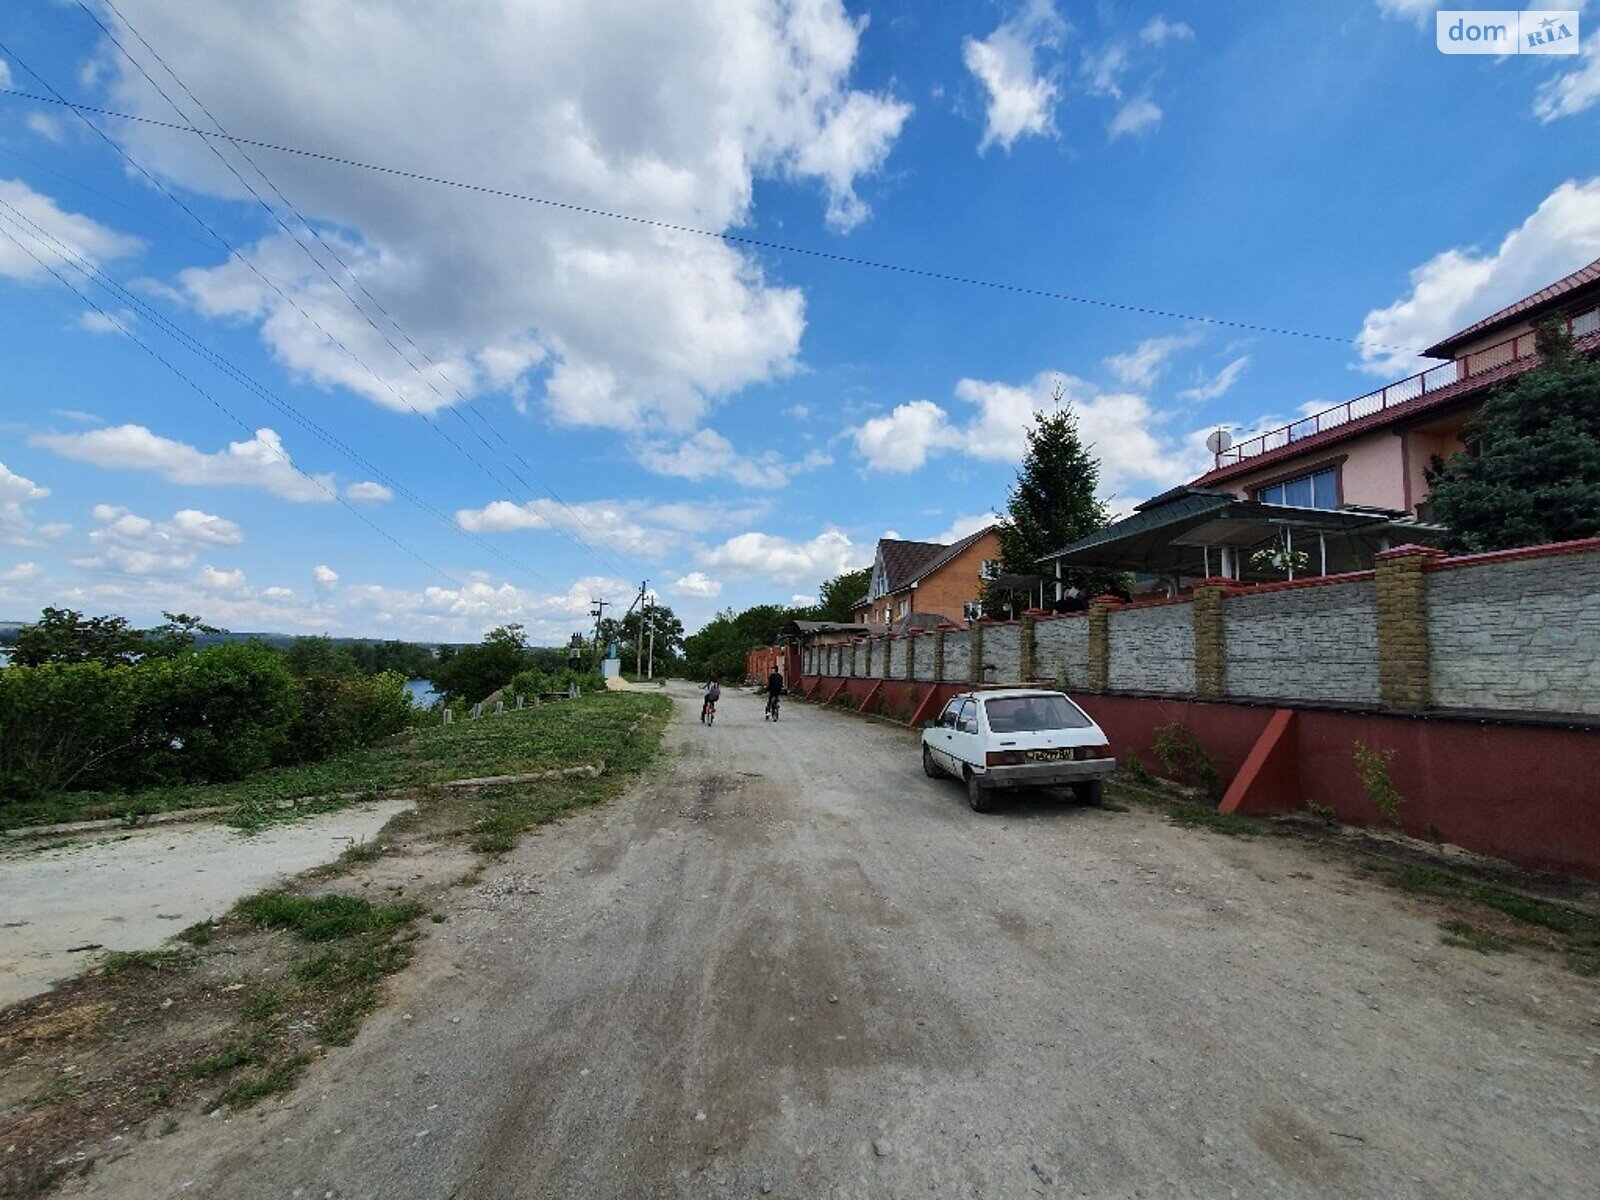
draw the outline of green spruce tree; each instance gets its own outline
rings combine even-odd
[[[1451,529],[1450,549],[1477,552],[1600,536],[1600,362],[1574,351],[1572,340],[1558,321],[1541,324],[1536,335],[1541,364],[1491,394],[1464,434],[1467,447],[1429,475],[1434,519]]]

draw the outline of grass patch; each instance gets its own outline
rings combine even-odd
[[[1196,828],[1227,836],[1253,837],[1260,831],[1257,824],[1249,819],[1230,814],[1225,814],[1204,805],[1185,802],[1172,804],[1168,811],[1169,818],[1174,824],[1188,828]]]
[[[1460,919],[1450,919],[1440,923],[1441,929],[1445,931],[1444,944],[1472,949],[1481,954],[1506,953],[1514,949],[1516,944],[1513,940],[1491,930],[1476,926]]]
[[[177,939],[195,947],[202,947],[210,944],[215,935],[215,921],[210,918],[190,926],[175,935]]]
[[[243,1005],[242,1014],[246,1020],[259,1023],[271,1021],[283,1011],[284,1001],[280,992],[272,988],[265,988],[250,994]]]
[[[152,951],[109,951],[101,963],[103,974],[113,977],[132,972],[170,970],[185,962],[186,952],[179,950],[156,950]]]
[[[290,930],[304,941],[324,942],[366,934],[386,934],[417,919],[425,912],[425,906],[415,902],[376,905],[358,897],[342,895],[308,897],[281,890],[259,893],[239,902],[235,911],[259,927]]]
[[[310,1054],[302,1052],[275,1064],[264,1072],[239,1081],[223,1092],[218,1101],[219,1105],[235,1108],[245,1107],[264,1097],[290,1090],[302,1069],[312,1061]]]

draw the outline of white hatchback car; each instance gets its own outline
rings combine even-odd
[[[1108,739],[1095,722],[1063,692],[1037,689],[998,689],[959,694],[950,700],[935,723],[924,730],[922,742],[923,769],[931,778],[948,773],[966,784],[971,808],[984,813],[993,810],[996,791],[1003,788],[1072,786],[1079,800],[1095,806],[1101,802],[1103,781],[1117,766],[1109,751]]]

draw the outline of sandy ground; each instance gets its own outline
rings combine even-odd
[[[1600,1009],[1593,984],[1537,961],[1443,946],[1435,917],[1416,901],[1359,879],[1293,840],[1234,840],[1171,826],[1156,813],[1094,811],[1036,797],[989,817],[971,813],[955,783],[924,779],[910,733],[793,703],[777,727],[762,724],[760,699],[728,692],[713,730],[699,726],[692,691],[674,684],[679,709],[659,775],[617,803],[532,836],[453,910],[353,1046],[318,1063],[289,1098],[239,1115],[183,1116],[177,1129],[65,1186],[67,1194],[106,1197],[353,1198],[916,1197],[1592,1197],[1600,1155]]]
[[[0,854],[0,1006],[34,995],[93,964],[100,954],[73,948],[93,945],[109,950],[154,949],[190,924],[219,915],[240,898],[283,878],[334,859],[353,842],[370,838],[408,803],[395,801],[361,806],[276,826],[249,837],[215,823],[178,824],[76,840],[44,850],[23,843]]]

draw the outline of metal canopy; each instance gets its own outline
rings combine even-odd
[[[1312,554],[1311,574],[1369,568],[1373,554],[1387,544],[1437,541],[1445,532],[1442,528],[1417,523],[1392,510],[1357,508],[1330,510],[1266,504],[1207,489],[1180,487],[1144,503],[1133,514],[1040,560],[1067,566],[1151,573],[1169,576],[1203,576],[1221,568],[1219,549],[1228,548],[1236,564],[1244,553],[1286,540]]]

